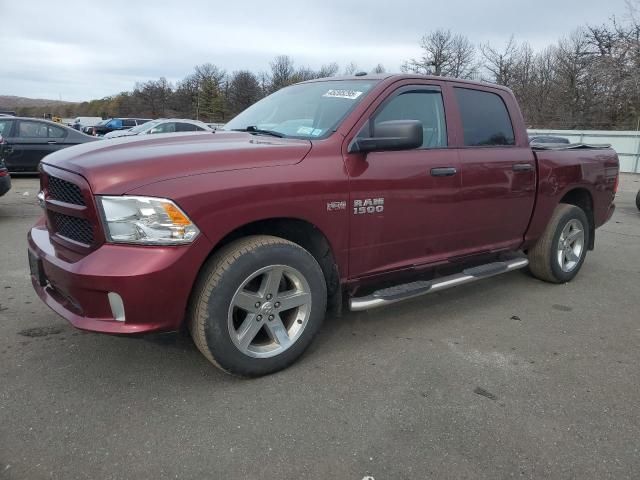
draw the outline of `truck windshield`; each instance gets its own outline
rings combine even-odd
[[[321,138],[330,134],[350,111],[361,101],[377,82],[376,80],[336,80],[299,84],[284,88],[259,101],[241,113],[225,125],[224,130],[245,131],[297,138]]]

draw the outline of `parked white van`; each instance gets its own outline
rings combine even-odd
[[[85,127],[92,127],[96,125],[103,120],[101,117],[75,117],[71,123],[71,127],[77,130],[81,130]]]

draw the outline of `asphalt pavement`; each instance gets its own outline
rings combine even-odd
[[[640,176],[623,175],[614,218],[596,233],[596,251],[590,252],[578,277],[567,285],[552,285],[534,279],[524,272],[515,272],[382,309],[328,318],[311,349],[291,368],[261,379],[243,380],[220,373],[201,356],[188,337],[178,334],[130,338],[79,332],[41,303],[31,288],[26,255],[26,232],[39,215],[36,178],[14,178],[13,190],[0,199],[0,479],[364,479],[498,479],[515,478],[638,479],[640,472],[640,214],[634,204]]]

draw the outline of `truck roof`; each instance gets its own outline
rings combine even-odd
[[[396,74],[389,73],[373,74],[365,73],[367,74],[360,74],[344,76],[326,77],[308,80],[300,83],[309,83],[329,81],[352,80],[369,80],[385,81],[389,83],[406,79],[413,79],[441,81],[450,82],[489,87],[510,92],[511,90],[504,86],[492,83],[480,81],[441,76],[427,75],[410,73]]]

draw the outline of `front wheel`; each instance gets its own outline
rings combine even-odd
[[[242,376],[260,376],[283,369],[295,361],[310,344],[324,319],[327,299],[325,279],[318,263],[310,253],[298,245],[278,237],[266,236],[250,236],[232,243],[224,247],[208,261],[200,275],[192,296],[188,320],[190,332],[199,350],[215,365],[229,373]]]
[[[543,234],[528,252],[529,262],[529,269],[536,278],[553,283],[564,283],[573,279],[581,268],[586,256],[587,248],[589,244],[589,224],[585,212],[577,206],[566,204],[559,204]]]

